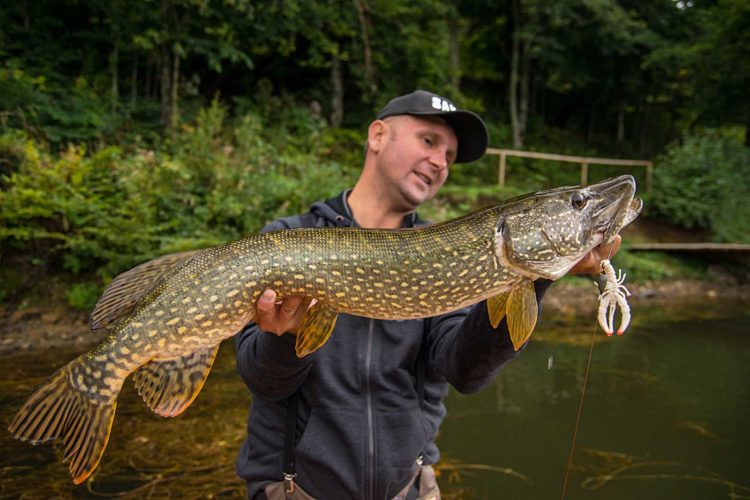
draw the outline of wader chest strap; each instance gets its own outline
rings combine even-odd
[[[293,492],[295,487],[294,480],[296,477],[296,469],[294,449],[296,433],[296,428],[297,412],[299,400],[299,389],[289,399],[286,422],[286,429],[284,451],[284,464],[283,468],[285,491],[289,493]]]

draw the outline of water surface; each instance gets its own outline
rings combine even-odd
[[[640,322],[621,337],[606,338],[600,331],[595,343],[577,437],[576,451],[567,485],[567,499],[666,499],[750,498],[750,332],[748,326],[749,315],[720,319]],[[580,388],[585,374],[593,323],[541,335],[486,391],[468,397],[452,393],[448,401],[449,412],[439,441],[447,464],[458,463],[458,470],[473,471],[461,478],[470,498],[501,498],[528,499],[561,497],[580,399]],[[498,472],[462,469],[460,463],[487,464],[510,469],[524,477]]]
[[[750,498],[750,340],[747,311],[741,309],[709,319],[701,319],[700,306],[680,313],[639,309],[636,322],[623,337],[608,338],[599,332],[595,343],[566,499]],[[580,390],[588,359],[593,321],[555,323],[553,318],[544,320],[527,349],[484,392],[466,397],[452,392],[448,400],[449,412],[438,440],[444,456],[439,471],[445,498],[529,499],[560,498],[579,405]],[[234,369],[232,344],[225,343],[204,389],[186,413],[174,420],[154,416],[141,402],[129,381],[119,403],[111,440],[92,482],[75,487],[52,445],[32,447],[13,440],[2,430],[0,498],[87,497],[241,497],[245,488],[234,474],[234,455],[243,438],[249,395]],[[0,394],[0,413],[6,428],[14,412],[37,384],[79,352],[59,350],[4,356]]]

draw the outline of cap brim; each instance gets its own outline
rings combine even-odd
[[[447,124],[452,127],[456,135],[458,143],[458,149],[455,163],[466,163],[474,161],[482,157],[485,153],[489,143],[489,136],[487,128],[483,120],[476,114],[470,111],[462,110],[448,112],[438,112],[408,113],[414,115],[437,116],[445,120]]]

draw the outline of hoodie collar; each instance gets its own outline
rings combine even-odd
[[[310,212],[322,217],[327,220],[335,226],[342,227],[361,227],[354,218],[348,203],[348,197],[352,190],[348,189],[338,195],[323,202],[317,202],[311,206]],[[402,227],[409,228],[424,224],[426,222],[421,220],[416,212],[414,212],[405,216],[402,223]]]

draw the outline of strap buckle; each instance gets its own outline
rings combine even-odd
[[[295,490],[295,484],[294,479],[296,478],[296,474],[292,474],[284,473],[284,486],[285,492],[290,494],[294,492]]]

